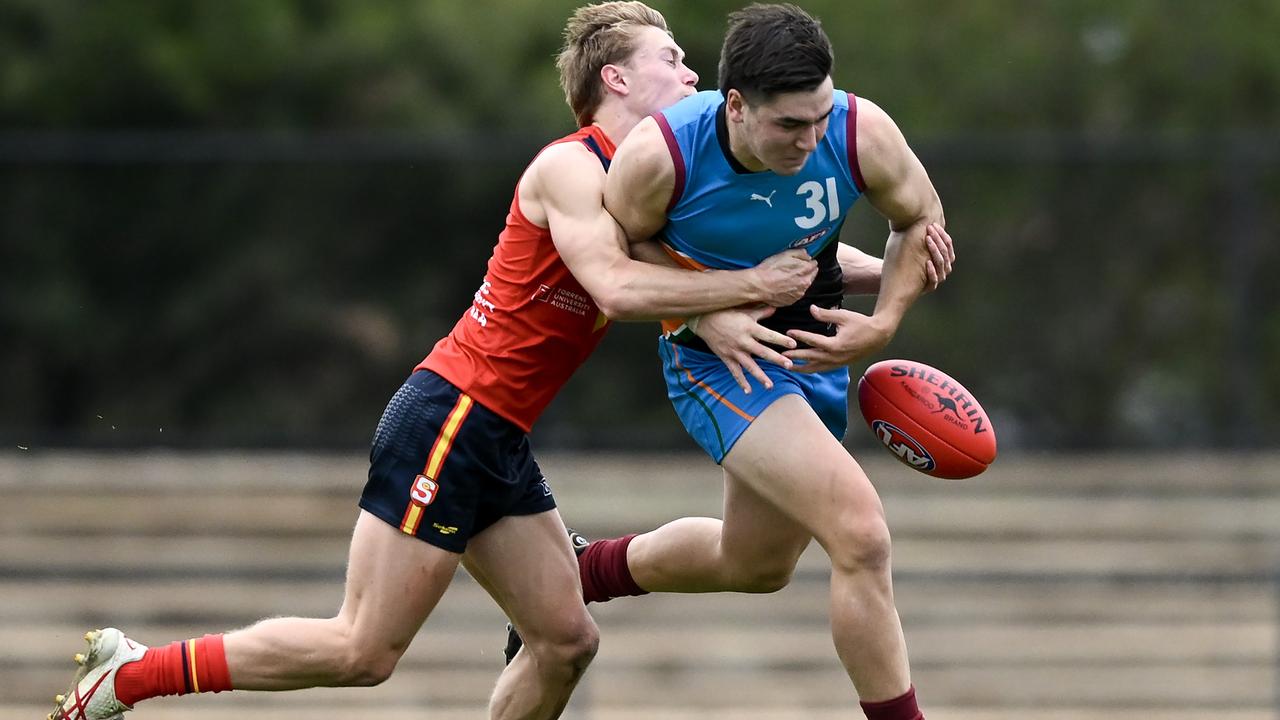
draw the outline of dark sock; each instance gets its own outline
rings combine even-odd
[[[925,720],[917,705],[914,686],[911,686],[906,693],[894,699],[878,702],[861,702],[860,704],[868,720]]]
[[[635,583],[627,563],[627,547],[636,535],[632,534],[615,539],[592,541],[579,557],[580,575],[585,603],[604,602],[617,597],[644,595],[648,593]]]

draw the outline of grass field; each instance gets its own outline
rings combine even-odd
[[[876,451],[864,463],[883,495],[894,535],[896,592],[924,708],[931,720],[1093,720],[1128,717],[1152,720],[1275,720],[1280,717],[1280,455],[1084,456],[1027,455],[1002,458],[986,475],[954,483],[918,476]],[[43,718],[68,678],[85,629],[115,623],[143,642],[156,643],[244,625],[269,614],[330,615],[340,600],[346,545],[366,467],[363,455],[43,453],[38,450],[0,456],[0,720]],[[601,650],[566,716],[583,720],[741,720],[860,718],[827,634],[825,557],[811,546],[791,586],[774,595],[652,596],[592,606],[604,636]],[[321,689],[285,694],[241,693],[151,701],[135,714],[142,719],[478,718],[500,666],[504,618],[462,572],[390,681],[372,689]],[[700,456],[547,455],[541,459],[567,522],[593,537],[647,529],[679,515],[718,515],[721,479],[713,465]]]

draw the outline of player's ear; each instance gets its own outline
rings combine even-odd
[[[728,89],[726,97],[726,117],[731,122],[742,122],[746,103],[744,96],[736,89]]]
[[[624,73],[621,67],[613,64],[607,64],[602,67],[600,73],[602,81],[607,91],[611,91],[624,96],[629,93]]]

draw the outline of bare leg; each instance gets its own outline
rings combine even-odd
[[[285,690],[319,686],[375,685],[386,679],[450,583],[461,557],[412,537],[361,510],[350,547],[345,597],[337,616],[330,619],[279,618],[266,620],[224,636],[224,647],[233,686],[238,689]]]
[[[732,591],[762,593],[778,591],[788,583],[800,555],[809,544],[811,535],[804,527],[769,503],[752,488],[725,471],[724,521],[712,518],[681,518],[635,538],[627,547],[628,568],[637,584],[647,591],[691,593]]]
[[[554,510],[536,515],[506,517],[471,540],[466,555],[467,565],[507,613],[524,640],[524,646],[500,676],[490,701],[490,718],[505,720],[526,719],[539,720],[558,717],[596,651],[599,632],[583,604],[576,560],[559,514]]]
[[[864,472],[799,396],[789,395],[774,403],[756,418],[725,459],[724,466],[732,477],[756,490],[759,496],[807,529],[819,542],[832,560],[831,621],[838,655],[863,701],[880,701],[898,697],[910,688],[910,676],[906,646],[892,593],[890,539],[881,501]]]

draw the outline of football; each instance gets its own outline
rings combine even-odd
[[[858,382],[858,401],[862,415],[877,439],[903,463],[914,469],[935,477],[950,479],[962,479],[979,475],[994,461],[997,453],[996,435],[989,419],[977,400],[958,382],[940,370],[915,361],[897,359],[878,362],[868,368]]]

